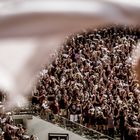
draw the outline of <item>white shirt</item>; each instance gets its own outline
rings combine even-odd
[[[49,107],[47,103],[45,101],[42,105],[42,106],[44,109],[48,109]]]

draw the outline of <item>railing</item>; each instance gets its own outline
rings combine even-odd
[[[81,136],[82,137],[83,137],[89,140],[115,140],[115,139],[101,133],[95,130],[88,128],[87,127],[75,122],[73,122],[61,116],[52,114],[53,113],[46,114],[45,116],[41,116],[33,111],[34,110],[28,109],[25,110],[27,111],[15,111],[14,109],[14,114],[20,115],[23,114],[30,114],[38,117],[46,121],[54,124],[59,126],[60,127],[70,131]]]
[[[87,127],[75,122],[73,122],[61,116],[57,115],[51,114],[52,115],[52,119],[51,120],[47,120],[45,121],[50,121],[52,123],[56,124],[61,127],[67,130],[72,131],[72,132],[77,134],[88,139],[89,140],[109,140],[107,139],[112,140],[116,140],[112,138],[97,131],[92,129],[87,128]]]

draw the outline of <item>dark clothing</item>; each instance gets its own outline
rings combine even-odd
[[[77,110],[76,109],[76,105],[75,104],[71,104],[69,107],[70,114],[71,114],[75,115]]]
[[[108,135],[112,138],[114,138],[114,118],[113,117],[109,117],[108,120]]]
[[[136,137],[137,136],[132,135],[130,137],[129,135],[129,140],[137,140]]]
[[[112,138],[114,138],[114,128],[108,128],[108,135]]]
[[[89,114],[89,122],[90,124],[95,126],[96,122],[96,118],[95,114]]]
[[[54,101],[55,100],[55,96],[54,95],[50,95],[47,97],[48,101]]]
[[[120,130],[121,136],[121,140],[124,140],[124,128],[125,120],[124,115],[120,115],[119,120],[120,118]]]
[[[66,105],[67,105],[64,99],[62,99],[64,98],[60,99],[59,104],[60,109],[66,109]]]
[[[124,130],[124,139],[126,140],[130,140],[129,137],[128,132],[129,134],[129,130],[130,129],[126,128]]]
[[[7,140],[12,140],[9,133],[7,132],[5,132],[4,135],[4,139]]]
[[[82,112],[81,111],[81,107],[82,106],[78,105],[76,107],[76,114],[81,114]]]
[[[88,112],[89,108],[86,106],[83,110],[83,112],[84,124],[88,124],[89,122],[89,113]]]
[[[37,98],[38,97],[32,97],[32,104],[38,104],[39,102]]]
[[[58,106],[55,104],[51,104],[50,107],[51,111],[52,109],[53,114],[58,114],[59,110]]]
[[[4,101],[3,100],[3,96],[4,97],[2,93],[0,91],[0,102]]]

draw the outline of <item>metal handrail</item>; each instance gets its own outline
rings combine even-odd
[[[36,113],[30,108],[29,110],[25,110],[27,111],[23,113],[26,114],[30,114],[34,116],[36,116],[46,121],[57,125],[62,128],[66,129],[70,131],[88,139],[89,140],[102,140],[100,139],[109,140],[115,140],[115,138],[112,138],[107,135],[106,135],[95,130],[89,128],[78,123],[70,121],[70,120],[57,114],[58,115],[56,115],[52,113],[48,114],[52,117],[48,119],[47,117],[43,118],[38,114]],[[19,115],[24,114],[20,111],[16,112],[15,110],[14,113],[14,114]]]
[[[59,117],[63,120],[65,121],[65,123],[69,122],[74,125],[78,127],[75,128],[79,127],[77,128],[82,128],[82,130],[88,130],[90,134],[92,134],[96,135],[97,139],[98,140],[100,140],[100,137],[104,137],[104,140],[105,140],[105,138],[109,139],[110,140],[116,140],[113,138],[109,137],[109,136],[99,132],[95,130],[89,128],[78,123],[74,122],[71,121],[66,118],[65,118],[61,116],[57,115]],[[94,135],[92,138],[92,136],[90,137],[86,137],[90,140],[93,140]],[[81,134],[83,133],[81,132],[80,132]],[[55,116],[54,113],[53,115]],[[84,136],[86,136],[85,134]],[[65,125],[66,127],[66,124]]]

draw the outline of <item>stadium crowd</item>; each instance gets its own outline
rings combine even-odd
[[[69,37],[66,41],[63,46],[60,50],[55,60],[48,66],[41,71],[39,80],[33,91],[32,103],[35,107],[40,109],[40,114],[43,115],[45,114],[48,119],[51,112],[61,115],[73,121],[107,134],[112,137],[114,137],[114,133],[121,133],[121,140],[140,140],[140,130],[137,124],[140,124],[140,92],[139,85],[136,79],[136,75],[132,67],[132,52],[135,48],[140,38],[139,28],[135,27],[131,27],[114,25],[109,25],[111,26],[102,27],[98,29],[86,31],[79,34],[73,35]]]
[[[13,120],[11,112],[6,112],[8,113],[1,113],[0,116],[0,140],[30,140],[30,137],[27,135],[26,128],[24,128],[22,124],[15,125]]]
[[[1,91],[0,92],[0,140],[38,140],[36,136],[35,135],[31,135],[31,137],[28,133],[27,130],[24,126],[23,124],[16,123],[14,119],[13,120],[13,115],[16,113],[13,109],[9,111],[10,110],[5,110],[5,102],[7,101],[7,97],[8,97],[6,93],[7,92]]]

